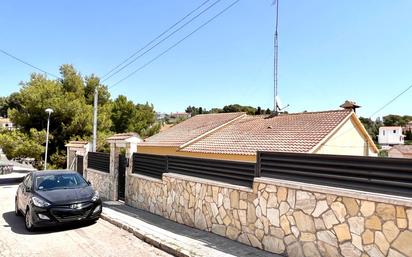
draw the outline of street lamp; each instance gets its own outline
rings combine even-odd
[[[48,108],[45,110],[48,114],[47,128],[46,137],[46,142],[45,157],[44,170],[48,169],[47,168],[47,160],[48,148],[48,144],[49,130],[50,120],[50,116],[53,111],[51,108]]]

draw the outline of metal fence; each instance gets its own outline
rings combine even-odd
[[[170,172],[251,187],[255,177],[265,177],[323,185],[381,193],[412,197],[412,160],[408,159],[383,158],[354,156],[313,154],[270,152],[257,152],[257,163],[185,157],[144,154],[133,154],[133,172],[161,179],[163,172]]]
[[[149,176],[155,178],[162,178],[162,174],[166,171],[167,165],[167,156],[155,155],[148,154],[134,153],[133,156],[133,160],[132,173],[135,173],[144,175]]]
[[[251,187],[252,186],[255,173],[255,164],[246,162],[209,159],[185,157],[168,156],[168,160],[167,171],[186,175],[204,178],[239,185]]]
[[[218,160],[186,157],[168,156],[135,153],[133,156],[133,173],[141,174],[156,178],[161,178],[164,172],[170,172],[197,177],[198,177],[245,186],[252,186],[255,170],[255,164],[245,162]]]
[[[257,157],[257,176],[312,183],[316,184],[368,191],[406,196],[412,196],[412,160],[404,159],[400,159],[335,155],[284,153],[258,152]]]
[[[110,155],[109,153],[93,152],[89,152],[88,155],[87,167],[93,169],[109,173],[110,171]]]

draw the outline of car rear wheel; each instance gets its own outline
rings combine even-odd
[[[15,215],[17,216],[21,216],[21,213],[18,207],[17,196],[15,199]]]
[[[33,231],[34,229],[32,221],[32,217],[30,209],[27,209],[25,215],[25,226],[28,231]]]

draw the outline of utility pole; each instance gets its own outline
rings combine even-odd
[[[44,166],[44,170],[48,169],[47,168],[48,149],[49,133],[50,120],[50,116],[53,111],[51,108],[48,108],[45,110],[48,114],[47,127],[46,138],[46,142],[45,155]]]
[[[94,104],[93,121],[93,140],[92,151],[95,152],[96,150],[97,132],[97,117],[98,99],[98,86],[95,87],[94,98]]]
[[[278,91],[278,26],[279,6],[279,0],[275,0],[274,2],[275,6],[275,15],[276,13],[275,21],[275,25],[274,44],[274,109],[273,113],[276,117],[278,114],[278,105],[277,101]]]

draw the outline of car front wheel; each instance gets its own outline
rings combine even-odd
[[[32,215],[30,209],[27,209],[25,215],[25,226],[28,231],[33,231],[34,229],[32,221]]]
[[[21,214],[21,213],[18,207],[17,196],[15,199],[15,214],[16,216],[20,216]]]

